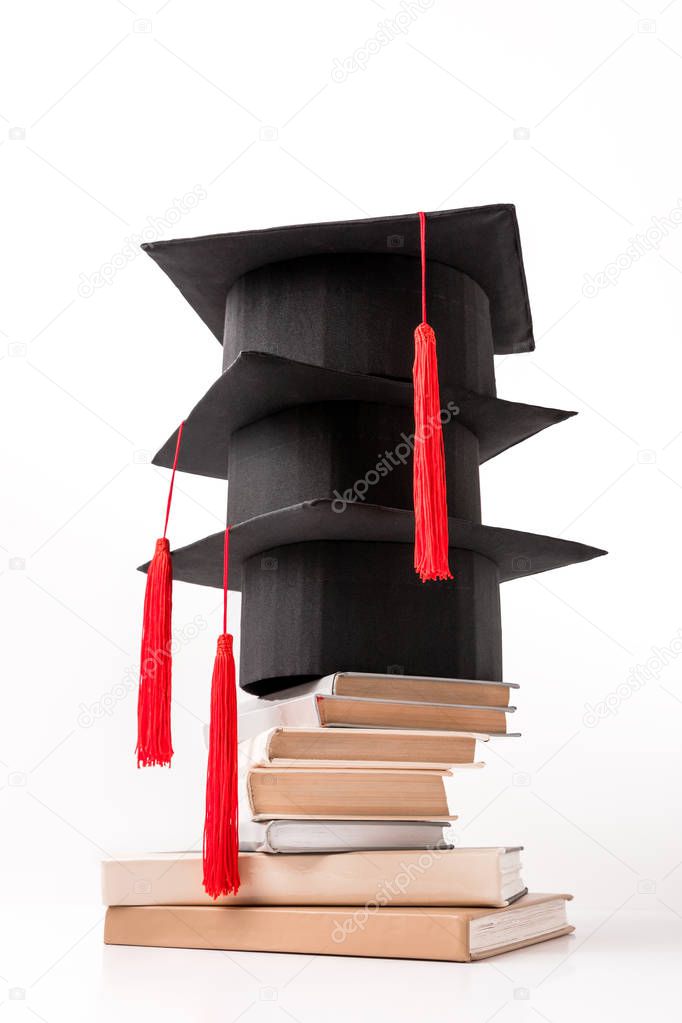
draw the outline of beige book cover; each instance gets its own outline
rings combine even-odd
[[[279,856],[263,853],[240,853],[239,866],[241,885],[238,895],[221,897],[218,905],[363,905],[375,903],[397,906],[505,906],[522,895],[526,889],[521,878],[521,850],[517,848],[492,847],[447,849],[371,851]],[[104,861],[102,865],[102,897],[105,905],[214,905],[202,887],[202,858],[200,853],[171,853]]]
[[[567,923],[565,905],[568,895],[528,894],[507,909],[471,908],[405,908],[310,907],[180,906],[112,907],[107,910],[104,935],[105,943],[128,945],[414,959],[462,962],[480,959],[571,933],[574,928]]]

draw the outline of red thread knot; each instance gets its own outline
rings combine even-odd
[[[217,646],[218,652],[228,653],[231,652],[232,648],[233,637],[229,634],[224,633],[218,637]]]
[[[415,332],[418,340],[422,342],[429,342],[435,344],[436,338],[432,326],[423,320],[417,327]]]
[[[169,552],[170,548],[168,539],[164,538],[159,538],[161,539],[157,539],[156,544],[155,553],[157,554],[163,552]]]

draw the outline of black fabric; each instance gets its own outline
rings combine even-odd
[[[245,560],[280,546],[318,540],[403,544],[405,549],[396,550],[396,556],[409,557],[411,565],[414,518],[412,512],[363,504],[351,504],[341,513],[334,512],[330,500],[316,500],[270,512],[231,526],[229,576],[231,589],[240,590],[242,585],[242,567]],[[498,565],[500,582],[539,573],[601,556],[605,551],[574,542],[542,535],[482,525],[455,518],[449,518],[449,546],[479,553]],[[221,531],[173,552],[173,579],[222,588],[222,555],[224,535]],[[453,583],[420,584],[444,590]],[[311,626],[317,610],[309,608]],[[380,593],[366,595],[371,599],[381,599]],[[451,567],[456,574],[456,561],[453,556]],[[148,563],[139,569],[147,571]]]
[[[331,370],[259,353],[242,352],[234,362],[215,382],[186,418],[178,465],[180,471],[219,478],[227,478],[230,436],[233,432],[250,423],[287,408],[315,402],[353,400],[412,407],[413,391],[411,383]],[[478,437],[481,463],[548,427],[573,416],[574,412],[523,404],[460,391],[441,385],[441,405],[445,409],[450,401],[460,408],[456,420]],[[177,437],[176,430],[153,458],[154,465],[172,467]]]
[[[223,338],[225,306],[228,291],[242,275],[267,264],[319,254],[343,254],[354,253],[418,257],[419,251],[419,225],[416,213],[406,215],[350,221],[300,225],[149,243],[142,247],[166,273],[220,342]],[[512,205],[502,204],[455,210],[427,213],[427,258],[457,269],[475,281],[489,298],[495,353],[503,354],[534,349],[531,318],[515,210]],[[406,329],[417,325],[410,320]]]
[[[411,510],[413,505],[413,411],[403,407],[351,401],[318,403],[300,406],[277,413],[242,428],[232,435],[227,520],[237,523],[266,512],[320,498],[331,499],[333,509],[339,512],[351,501]],[[453,419],[443,425],[448,508],[451,515],[481,522],[478,443],[476,437]]]
[[[321,255],[271,264],[240,277],[228,293],[225,311],[223,369],[243,351],[258,351],[329,369],[370,376],[411,381],[414,356],[413,331],[422,318],[420,260],[400,256],[354,255]],[[468,277],[451,267],[430,261],[427,268],[428,320],[437,337],[439,379],[442,387],[450,386],[488,396],[495,396],[494,356],[489,303],[484,291]]]
[[[495,564],[472,551],[453,550],[457,576],[456,586],[422,585],[412,568],[411,544],[308,542],[279,547],[246,560],[243,566],[240,683],[243,689],[260,695],[336,671],[343,665],[361,665],[363,671],[502,680],[502,662],[498,572]]]

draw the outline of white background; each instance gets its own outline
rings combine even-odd
[[[1,891],[9,912],[0,971],[0,1023],[6,1019],[236,1019],[318,1019],[322,998],[344,1018],[405,1017],[465,1008],[468,1020],[568,1019],[578,1011],[657,1012],[670,1019],[673,977],[664,968],[682,937],[680,754],[680,521],[682,516],[680,302],[682,255],[679,99],[682,82],[682,3],[651,0],[558,3],[436,0],[396,31],[399,4],[384,0],[232,3],[38,1],[5,6],[1,47],[2,303],[0,330],[3,484],[0,545],[3,652],[0,730]],[[505,398],[577,410],[581,413],[482,467],[484,519],[487,523],[556,534],[610,549],[609,558],[505,585],[503,593],[505,676],[521,684],[517,722],[524,738],[490,745],[487,770],[452,782],[459,841],[469,844],[523,843],[530,887],[573,892],[577,936],[477,967],[101,948],[98,860],[111,851],[196,847],[202,830],[205,722],[221,594],[178,584],[175,594],[176,629],[199,617],[206,626],[175,656],[174,768],[142,772],[135,769],[135,674],[144,581],[133,569],[150,555],[162,524],[169,474],[147,464],[151,455],[220,372],[220,346],[158,268],[141,252],[111,273],[132,236],[175,237],[301,222],[440,209],[496,202],[517,204],[538,351],[497,359],[498,392]],[[179,476],[169,535],[176,546],[222,528],[225,488],[220,482]],[[168,213],[197,186],[206,194],[190,213]],[[370,43],[386,20],[397,37],[383,46]],[[335,82],[336,60],[365,64]],[[232,594],[229,615],[238,636],[239,598]],[[637,981],[643,963],[660,972]],[[103,269],[110,283],[88,288]],[[589,285],[608,269],[608,287]]]

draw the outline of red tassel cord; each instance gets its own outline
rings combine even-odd
[[[414,566],[422,581],[452,579],[449,567],[447,495],[438,374],[435,333],[427,321],[426,302],[426,257],[425,248],[426,220],[424,212],[420,212],[421,281],[422,285],[422,321],[415,330],[415,355],[413,367],[415,433],[413,468],[413,489],[415,524]]]
[[[166,537],[176,471],[184,422],[179,428],[166,510],[163,537],[156,542],[155,552],[147,574],[143,616],[138,699],[138,734],[136,752],[138,766],[170,766],[173,753],[171,734],[172,614],[172,566],[169,543]]]
[[[227,633],[227,604],[229,548],[229,527],[225,530],[223,577],[223,634],[219,635],[211,685],[211,707],[203,848],[203,886],[208,895],[214,899],[224,895],[236,894],[240,886],[238,859],[239,847],[238,822],[238,787],[236,678],[232,636]]]

